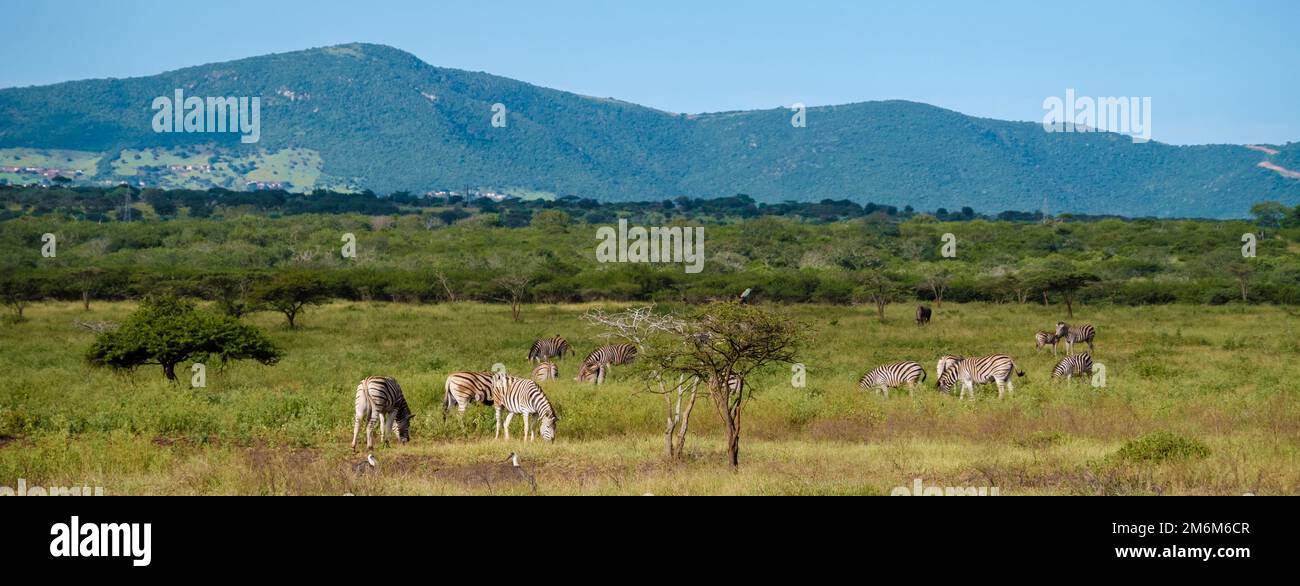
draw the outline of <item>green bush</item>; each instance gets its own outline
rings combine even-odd
[[[1127,442],[1114,454],[1119,460],[1137,463],[1158,463],[1172,460],[1197,459],[1207,457],[1211,451],[1203,442],[1167,431],[1158,431]]]

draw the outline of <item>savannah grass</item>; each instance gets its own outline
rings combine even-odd
[[[911,306],[890,305],[887,323],[878,323],[873,308],[797,304],[784,309],[813,328],[799,358],[807,369],[807,387],[792,388],[789,368],[775,366],[748,381],[757,394],[746,411],[738,472],[726,467],[725,439],[711,404],[697,407],[682,462],[663,458],[664,399],[638,390],[627,368],[613,368],[609,383],[600,387],[573,382],[577,359],[560,360],[561,379],[542,385],[561,415],[555,444],[493,441],[491,408],[471,406],[464,420],[441,412],[444,377],[453,370],[486,370],[499,361],[514,373],[527,373],[527,347],[538,337],[564,334],[580,356],[606,340],[578,317],[594,304],[525,306],[518,324],[503,305],[335,302],[307,312],[293,331],[279,314],[260,312],[244,318],[268,332],[288,353],[275,367],[248,362],[208,366],[206,388],[190,389],[188,364],[178,368],[179,384],[169,384],[155,365],[127,373],[89,367],[82,358],[94,335],[73,325],[73,320],[123,320],[135,303],[95,303],[88,313],[77,302],[33,304],[24,322],[0,324],[0,484],[101,485],[110,494],[526,494],[534,490],[503,471],[505,456],[516,450],[544,494],[885,494],[920,477],[927,486],[998,486],[1001,494],[1297,494],[1300,488],[1300,345],[1291,308],[1274,306],[1083,306],[1074,320],[1098,327],[1095,361],[1106,366],[1106,387],[1050,381],[1051,350],[1035,354],[1033,333],[1062,319],[1062,308],[1037,305],[944,304],[927,328],[914,326]],[[365,456],[348,450],[355,384],[372,373],[397,377],[416,414],[410,444],[376,448],[380,472],[356,474],[352,466]],[[1013,395],[1000,401],[991,385],[966,402],[934,391],[934,359],[948,352],[970,355],[1006,352],[1027,372]],[[889,398],[855,389],[863,372],[884,362],[905,359],[920,361],[928,372],[924,390],[893,392]],[[1120,456],[1126,445],[1143,445],[1144,436],[1198,447],[1192,457],[1135,458]]]

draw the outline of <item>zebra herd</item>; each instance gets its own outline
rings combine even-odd
[[[953,387],[961,385],[959,399],[965,399],[968,394],[974,399],[975,386],[996,383],[999,399],[1007,392],[1014,394],[1014,385],[1011,375],[1024,376],[1024,371],[1018,369],[1013,358],[1005,354],[993,354],[979,357],[965,357],[957,355],[943,355],[936,363],[936,386],[941,392],[950,393]],[[1052,332],[1040,331],[1035,334],[1036,353],[1050,343],[1055,356],[1057,342],[1066,342],[1066,356],[1056,363],[1051,378],[1072,380],[1074,376],[1091,375],[1093,367],[1092,353],[1095,328],[1089,324],[1072,326],[1060,321]],[[906,385],[911,395],[916,386],[926,381],[926,372],[919,362],[911,361],[899,361],[882,365],[866,373],[859,381],[858,387],[863,390],[874,389],[888,397],[890,389]],[[1076,342],[1085,342],[1090,350],[1079,354],[1071,353]],[[918,311],[918,324],[922,318]]]
[[[552,359],[562,359],[573,352],[571,345],[560,335],[535,341],[526,356],[535,365],[529,378],[514,377],[502,372],[468,371],[453,372],[446,378],[442,405],[444,418],[454,404],[462,416],[469,405],[475,403],[493,407],[495,412],[495,438],[501,438],[503,426],[505,439],[510,440],[510,424],[516,414],[523,417],[524,440],[533,440],[538,432],[545,441],[553,441],[559,416],[538,383],[559,379],[559,368]],[[390,428],[402,443],[409,441],[409,426],[413,415],[395,378],[382,376],[371,376],[361,381],[356,390],[354,428],[351,447],[355,450],[362,419],[368,419],[366,430],[366,447],[371,450],[373,428],[378,422],[381,442],[387,443],[386,433]],[[612,365],[624,365],[636,360],[637,348],[631,344],[611,344],[596,348],[581,363],[576,381],[603,383]],[[530,422],[535,415],[540,429],[534,431]],[[501,417],[503,409],[506,413],[504,425]]]
[[[462,416],[470,404],[477,403],[493,407],[495,412],[495,438],[502,436],[502,410],[507,413],[504,421],[505,439],[510,439],[510,424],[516,414],[523,417],[524,440],[533,440],[539,432],[544,441],[553,441],[560,416],[538,383],[559,379],[560,371],[553,359],[562,360],[574,350],[563,337],[558,335],[534,341],[526,357],[534,365],[530,378],[513,377],[501,372],[467,371],[453,372],[446,378],[442,405],[444,418],[454,405]],[[370,376],[361,381],[356,390],[352,449],[356,446],[362,420],[367,418],[366,435],[367,450],[373,447],[373,428],[378,422],[381,442],[387,442],[386,433],[390,428],[401,442],[409,441],[412,412],[395,378],[382,376]],[[959,399],[974,398],[975,387],[993,382],[997,386],[999,399],[1007,392],[1014,394],[1013,374],[1024,377],[1013,358],[1004,353],[972,357],[945,354],[936,362],[936,388],[947,395],[960,384]],[[1059,321],[1052,332],[1038,331],[1035,335],[1036,353],[1051,344],[1055,356],[1058,342],[1065,341],[1067,354],[1053,368],[1052,379],[1069,379],[1092,374],[1095,328],[1088,324],[1073,326]],[[907,385],[910,395],[927,377],[920,362],[898,361],[882,365],[866,373],[859,381],[859,389],[876,389],[887,397],[891,389]],[[576,381],[603,384],[611,366],[630,364],[637,358],[637,346],[624,343],[600,346],[587,355],[578,367]],[[733,375],[726,385],[734,391],[744,385],[744,381]],[[1086,343],[1090,351],[1073,355],[1073,344]],[[540,429],[534,430],[531,424],[535,415]]]

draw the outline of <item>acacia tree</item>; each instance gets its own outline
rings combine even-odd
[[[537,260],[533,257],[517,255],[510,255],[503,257],[495,257],[488,260],[488,267],[499,275],[491,281],[494,290],[493,299],[509,304],[513,321],[520,322],[522,306],[531,296],[533,285],[535,281],[534,272],[537,266]]]
[[[683,454],[691,414],[698,398],[699,378],[678,371],[674,382],[669,369],[672,365],[663,362],[663,358],[670,354],[660,351],[664,347],[672,348],[687,342],[689,329],[687,322],[670,314],[656,314],[652,306],[630,308],[618,313],[608,313],[601,309],[592,309],[583,315],[583,320],[607,331],[601,337],[631,343],[637,347],[639,359],[633,366],[645,391],[664,397],[666,412],[666,422],[664,434],[666,458],[680,458]]]
[[[773,363],[793,363],[797,347],[802,343],[804,326],[780,313],[757,306],[715,301],[703,307],[687,321],[685,341],[661,345],[656,353],[656,361],[664,372],[678,374],[684,380],[692,378],[703,382],[726,431],[728,462],[733,469],[739,466],[739,449],[744,408],[753,391],[747,383],[734,386],[728,383],[734,376],[743,381],[760,368]]]
[[[227,315],[237,318],[251,312],[256,308],[252,300],[255,283],[253,276],[246,274],[215,274],[204,279],[202,286],[209,296],[215,300],[221,311]]]
[[[936,308],[942,307],[943,298],[952,280],[952,274],[946,269],[940,269],[929,273],[924,278],[924,286],[929,289],[934,297]]]
[[[308,306],[321,304],[328,300],[328,288],[321,279],[306,273],[296,272],[279,275],[256,289],[255,299],[269,307],[284,314],[290,329],[296,328],[296,319]]]
[[[87,351],[86,358],[91,365],[131,369],[144,365],[158,364],[169,381],[176,381],[176,366],[184,362],[207,360],[210,356],[219,358],[223,365],[232,360],[253,359],[267,365],[277,363],[284,354],[265,334],[253,326],[241,323],[235,318],[198,309],[193,303],[172,297],[146,298],[120,328],[102,331]]]
[[[1099,281],[1099,277],[1091,273],[1079,269],[1072,262],[1064,261],[1060,261],[1051,263],[1036,273],[1032,279],[1033,284],[1042,291],[1044,306],[1049,302],[1048,293],[1055,293],[1059,294],[1067,309],[1067,316],[1073,319],[1073,302],[1078,291],[1088,284]]]
[[[1225,269],[1234,279],[1237,283],[1243,303],[1248,301],[1249,283],[1255,271],[1254,267],[1243,259],[1236,259],[1226,264]]]
[[[30,303],[40,300],[43,295],[44,285],[43,279],[31,272],[19,272],[12,270],[4,270],[5,274],[0,275],[0,303],[9,308],[12,313],[11,318],[17,322],[25,320],[24,311]]]

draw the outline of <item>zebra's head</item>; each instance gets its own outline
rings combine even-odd
[[[560,418],[552,413],[550,415],[541,417],[541,426],[540,433],[543,439],[548,442],[552,442],[554,440],[556,428],[556,424]]]
[[[404,408],[395,415],[393,423],[393,430],[398,437],[400,441],[404,443],[409,442],[410,438],[410,426],[411,422],[414,418],[414,414],[408,408]]]
[[[1066,335],[1068,331],[1068,325],[1064,322],[1058,322],[1056,325],[1055,335],[1058,337],[1062,337]]]

